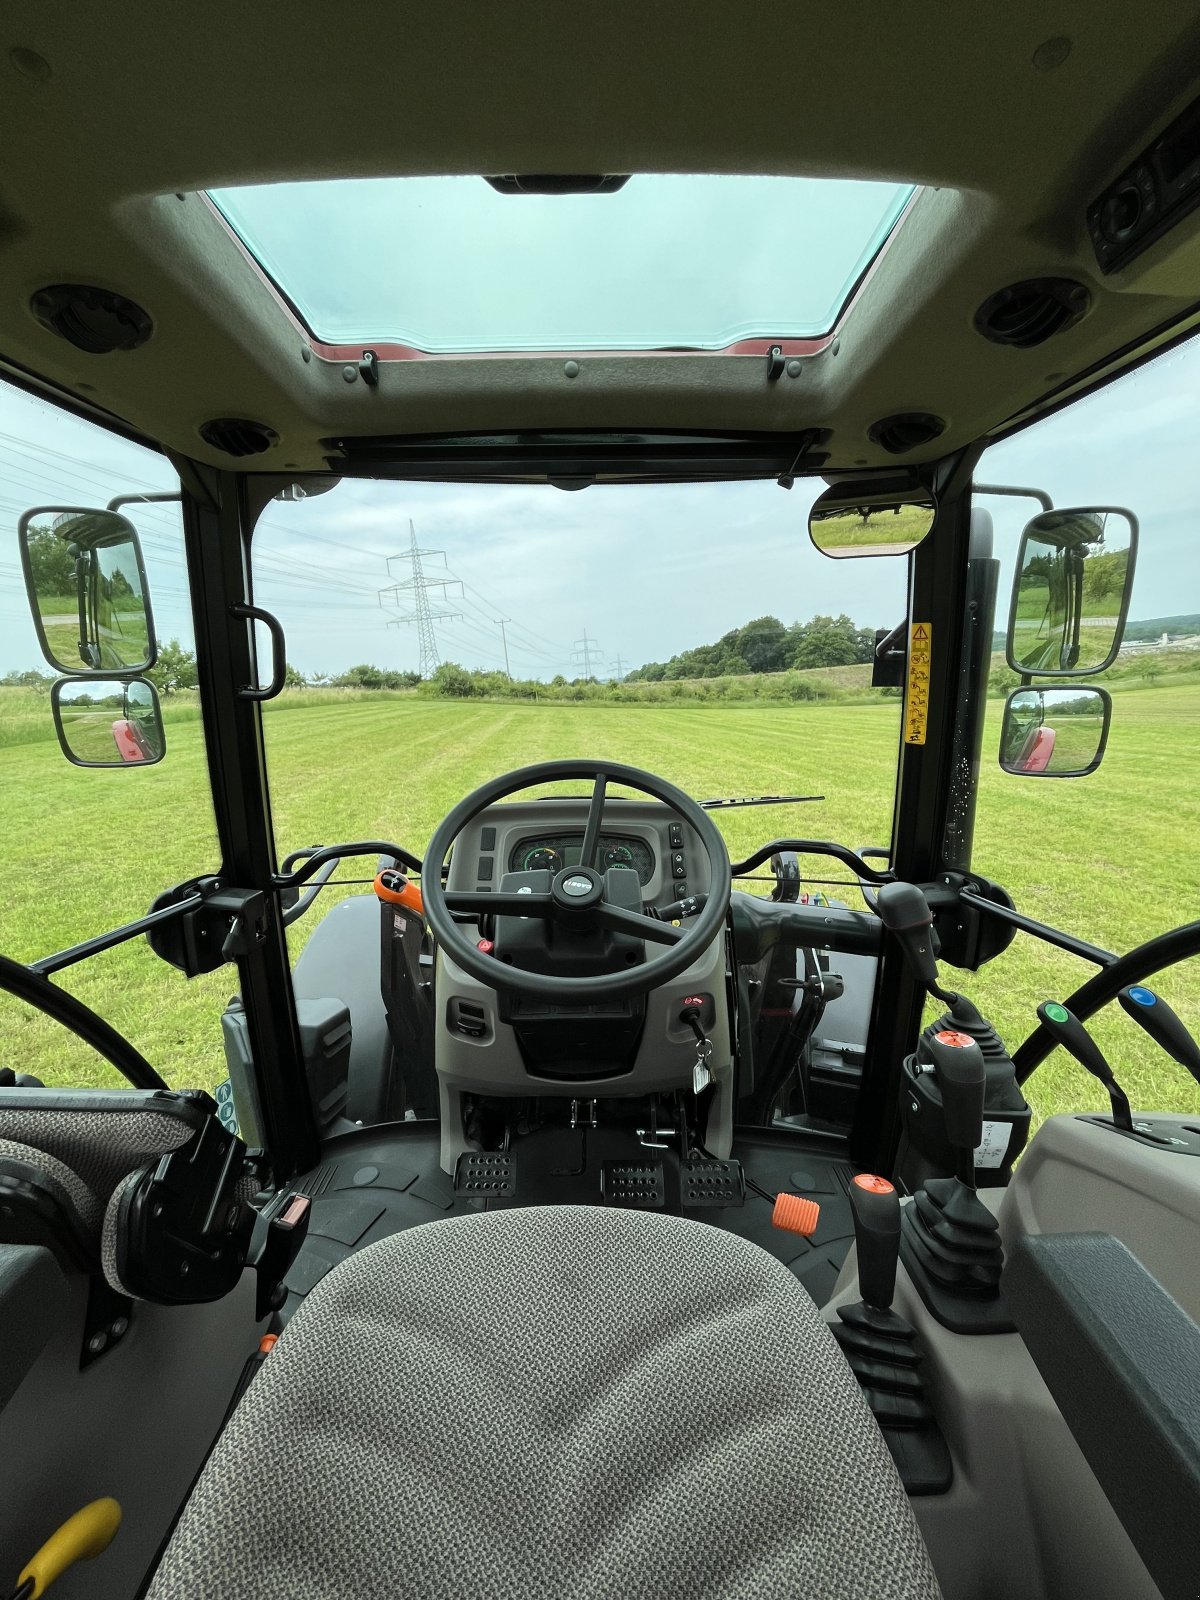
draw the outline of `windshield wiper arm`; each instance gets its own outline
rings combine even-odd
[[[712,799],[699,802],[701,809],[708,810],[738,807],[757,806],[767,806],[825,801],[826,795],[766,795],[756,797],[726,798]]]

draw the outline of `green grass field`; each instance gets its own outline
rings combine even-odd
[[[358,838],[390,838],[420,852],[446,809],[476,783],[503,770],[550,757],[606,757],[644,765],[703,797],[778,792],[823,794],[820,804],[716,814],[735,858],[774,836],[791,834],[865,845],[887,842],[900,703],[703,706],[510,705],[319,693],[287,694],[267,711],[267,746],[279,850]],[[1005,883],[1021,909],[1118,951],[1195,916],[1200,808],[1200,684],[1119,692],[1106,763],[1089,779],[1061,782],[1008,778],[995,765],[1000,700],[989,705],[975,854],[977,868]],[[45,696],[0,689],[0,805],[8,851],[0,913],[0,952],[26,961],[137,916],[163,888],[217,865],[216,842],[195,705],[167,702],[167,759],[153,768],[102,771],[71,768],[58,752]],[[140,940],[68,970],[61,981],[125,1032],[175,1086],[212,1086],[225,1074],[217,1017],[237,982],[232,968],[189,982],[157,960]],[[1020,934],[1005,956],[961,983],[1014,1047],[1029,1030],[1038,1000],[1066,995],[1094,969]],[[67,1033],[6,999],[0,1062],[57,1084],[111,1083],[116,1075]],[[1138,1106],[1200,1111],[1200,1090],[1113,1006],[1096,1025],[1097,1035]],[[1060,1053],[1029,1084],[1036,1111],[1104,1108],[1103,1091]],[[1161,978],[1162,992],[1200,1032],[1200,960]],[[812,857],[804,864],[814,877],[844,877],[833,864]],[[292,930],[296,950],[314,923],[312,913]],[[858,905],[857,890],[830,888]]]

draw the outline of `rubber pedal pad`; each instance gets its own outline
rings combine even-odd
[[[746,1194],[745,1175],[740,1161],[699,1158],[690,1158],[680,1162],[680,1201],[683,1208],[736,1207],[744,1205]]]
[[[517,1192],[517,1164],[514,1157],[500,1153],[467,1151],[460,1155],[456,1161],[454,1177],[454,1191],[465,1198],[482,1199],[500,1198],[513,1199]]]
[[[663,1209],[666,1203],[666,1189],[664,1169],[662,1162],[633,1162],[607,1161],[601,1165],[601,1196],[604,1204],[630,1208],[654,1210]]]

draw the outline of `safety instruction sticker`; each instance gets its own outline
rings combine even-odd
[[[983,1137],[981,1143],[974,1151],[974,1165],[978,1168],[998,1168],[1002,1166],[1006,1156],[1012,1128],[1011,1123],[986,1120],[982,1123]]]
[[[905,743],[923,746],[926,741],[929,700],[931,643],[932,624],[919,622],[911,624],[905,715]]]

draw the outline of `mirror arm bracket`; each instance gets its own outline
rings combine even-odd
[[[209,877],[187,882],[159,897],[151,911],[157,922],[149,941],[158,956],[191,977],[210,972],[262,945],[267,938],[269,912],[266,892],[222,885],[221,880]],[[173,905],[178,915],[172,920],[166,910]]]

